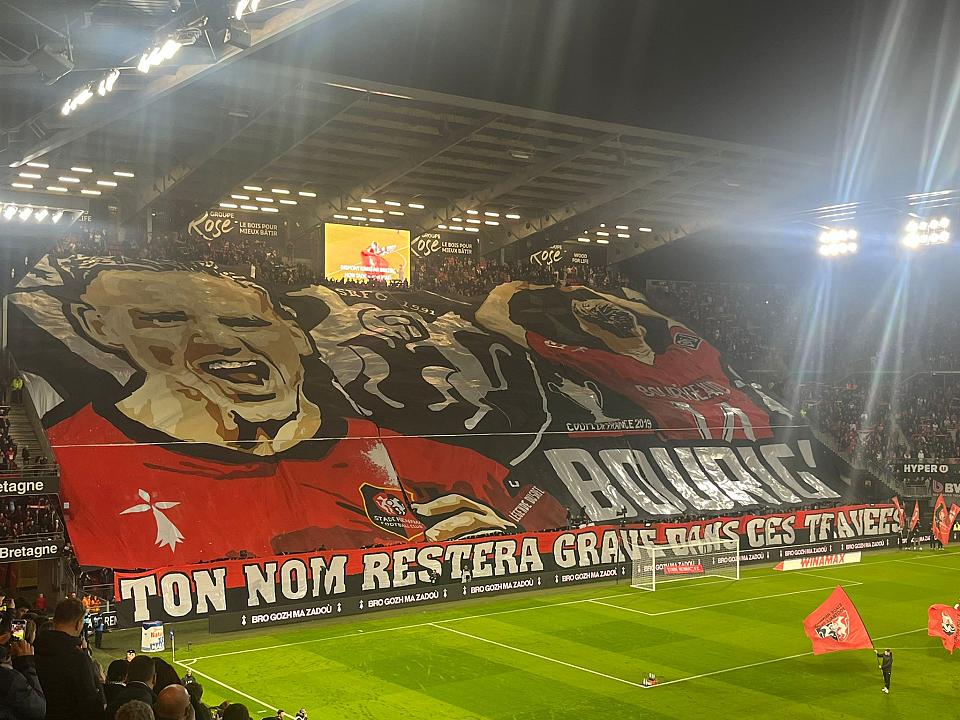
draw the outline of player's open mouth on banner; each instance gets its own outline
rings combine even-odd
[[[218,378],[234,384],[255,384],[263,386],[269,378],[270,371],[267,365],[261,361],[255,360],[244,361],[222,360],[218,360],[199,364],[201,368],[206,372]]]

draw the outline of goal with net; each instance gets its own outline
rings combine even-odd
[[[638,545],[635,550],[631,586],[635,588],[654,591],[661,583],[712,577],[740,580],[740,550],[738,542],[696,541],[682,544]]]

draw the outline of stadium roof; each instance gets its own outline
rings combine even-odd
[[[63,118],[60,110],[65,98],[112,67],[135,65],[138,51],[185,21],[182,10],[171,22],[170,0],[107,0],[80,2],[57,1],[84,26],[73,57],[99,58],[96,72],[71,72],[49,87],[40,83],[26,50],[29,31],[47,34],[38,41],[54,43],[71,32],[0,2],[1,50],[11,60],[0,71],[0,104],[6,106],[0,195],[43,199],[44,194],[110,200],[125,222],[170,203],[201,209],[222,203],[287,214],[307,228],[336,216],[423,231],[476,232],[485,253],[520,242],[529,251],[574,238],[609,244],[614,262],[737,217],[797,208],[790,201],[819,178],[824,165],[818,158],[772,149],[610,123],[331,74],[294,64],[282,46],[265,47],[282,39],[309,40],[312,25],[336,21],[330,15],[349,0],[293,0],[249,16],[250,49],[201,40],[149,75],[125,69],[114,92]],[[90,53],[118,26],[137,28],[107,57]]]

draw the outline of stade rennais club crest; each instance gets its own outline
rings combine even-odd
[[[788,511],[802,504],[839,500],[848,480],[845,469],[773,399],[738,378],[711,344],[633,292],[506,282],[482,296],[454,300],[430,293],[307,286],[281,292],[206,265],[53,256],[42,259],[10,296],[10,324],[24,378],[60,460],[71,539],[81,564],[137,568],[378,544],[419,538],[441,542],[495,532],[534,532],[563,526],[569,511],[596,522],[649,521],[687,513],[720,514],[760,508]]]

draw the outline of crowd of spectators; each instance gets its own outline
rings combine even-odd
[[[59,504],[56,495],[46,495],[42,496],[0,498],[0,542],[33,538],[40,536],[62,533],[62,523]]]
[[[49,615],[45,597],[41,593],[31,605],[24,598],[0,597],[0,718],[7,720],[251,720],[251,713],[244,704],[226,702],[212,708],[203,703],[203,687],[189,671],[181,678],[175,668],[158,656],[139,655],[133,650],[127,651],[125,659],[113,660],[106,669],[93,657],[88,645],[85,618],[89,608],[73,595],[61,600]],[[300,720],[308,720],[305,708],[295,715]],[[276,717],[286,717],[279,709]]]
[[[647,296],[661,311],[694,329],[711,343],[722,350],[734,366],[746,369],[767,368],[785,368],[784,348],[777,345],[789,307],[789,297],[785,287],[774,285],[719,284],[670,281],[648,281]]]
[[[907,378],[897,375],[871,382],[871,376],[865,376],[862,382],[851,382],[840,385],[810,384],[803,387],[800,396],[801,411],[813,427],[825,435],[838,449],[879,472],[890,463],[902,459],[934,460],[943,461],[960,459],[960,379],[951,374],[923,373]]]

